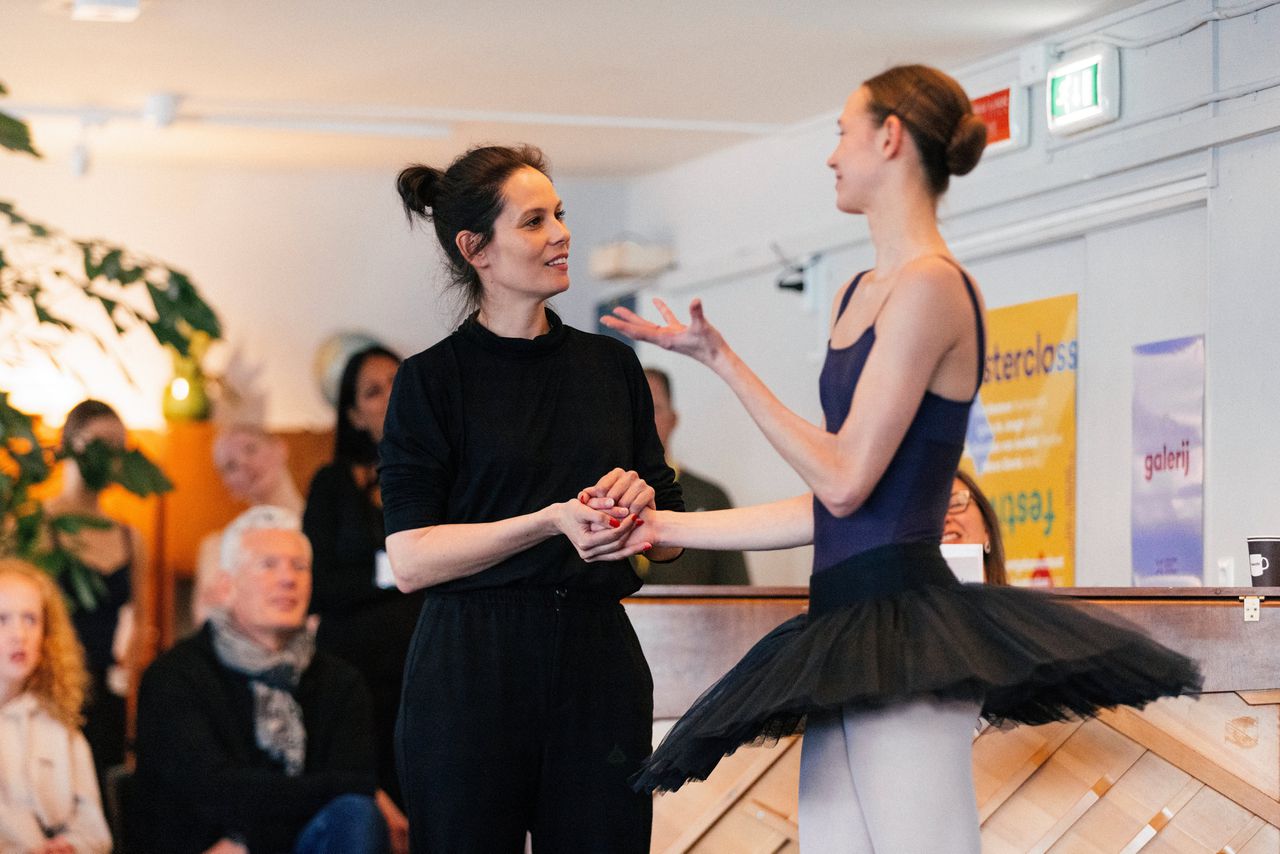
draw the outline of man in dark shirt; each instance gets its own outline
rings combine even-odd
[[[138,827],[147,851],[168,854],[196,854],[211,848],[220,852],[388,851],[388,830],[377,800],[370,699],[357,673],[342,661],[317,651],[305,624],[311,585],[311,551],[296,514],[281,508],[257,505],[237,518],[224,533],[221,557],[226,608],[215,611],[202,630],[159,657],[147,670],[140,686],[137,735]]]
[[[687,512],[727,509],[733,506],[726,492],[718,485],[701,477],[671,461],[670,438],[678,422],[678,414],[674,407],[670,378],[666,372],[655,368],[645,368],[645,374],[653,397],[655,427],[668,456],[668,463],[675,469]],[[705,585],[710,584],[745,585],[750,583],[743,554],[739,551],[710,551],[686,549],[679,558],[669,563],[651,563],[641,558],[637,558],[638,569],[647,584]]]

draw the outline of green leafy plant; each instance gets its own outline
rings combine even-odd
[[[101,575],[83,563],[72,551],[61,546],[61,535],[73,536],[88,528],[108,529],[112,523],[98,516],[72,513],[49,515],[38,505],[29,511],[36,517],[26,526],[37,531],[46,526],[51,535],[43,545],[37,540],[29,545],[28,557],[53,576],[64,581],[64,588],[69,590],[75,607],[91,609],[106,589]],[[98,491],[116,483],[139,498],[171,491],[173,484],[156,465],[139,450],[116,448],[100,440],[93,440],[82,451],[58,453],[57,458],[74,460],[87,486]]]
[[[57,229],[26,217],[13,203],[0,198],[0,321],[6,313],[18,321],[10,347],[23,343],[42,352],[58,368],[74,372],[71,366],[60,365],[57,346],[66,335],[85,335],[132,380],[128,367],[113,351],[109,334],[69,319],[54,307],[76,298],[101,307],[117,337],[144,326],[156,340],[184,357],[199,357],[210,340],[221,337],[220,321],[187,275],[165,263],[104,240],[74,240]],[[10,404],[6,390],[0,390],[0,553],[23,556],[65,581],[76,607],[92,608],[104,590],[102,578],[59,544],[58,534],[74,535],[87,528],[111,524],[97,517],[69,514],[48,517],[31,490],[50,476],[59,455],[39,442],[33,417]],[[138,450],[121,450],[93,441],[84,450],[71,455],[93,489],[114,483],[139,496],[163,493],[173,488],[161,470]],[[0,148],[38,158],[27,124],[0,111]]]

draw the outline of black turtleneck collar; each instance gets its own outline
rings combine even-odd
[[[534,358],[552,353],[561,346],[566,337],[568,329],[557,315],[549,307],[544,309],[549,326],[549,331],[532,339],[501,337],[483,326],[477,319],[478,311],[469,316],[458,329],[457,333],[494,354],[524,358]]]

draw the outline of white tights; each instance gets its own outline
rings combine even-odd
[[[980,707],[973,703],[922,699],[877,710],[809,715],[802,746],[799,805],[800,854],[979,854],[980,838],[972,771],[972,739]]]

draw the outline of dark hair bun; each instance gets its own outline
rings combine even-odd
[[[441,170],[420,164],[414,164],[403,169],[398,175],[396,185],[407,215],[416,214],[423,217],[428,217],[436,202],[439,186],[444,174]]]
[[[947,147],[946,156],[947,170],[954,175],[965,175],[974,169],[980,159],[986,144],[987,136],[987,125],[972,113],[967,113],[960,119]]]

